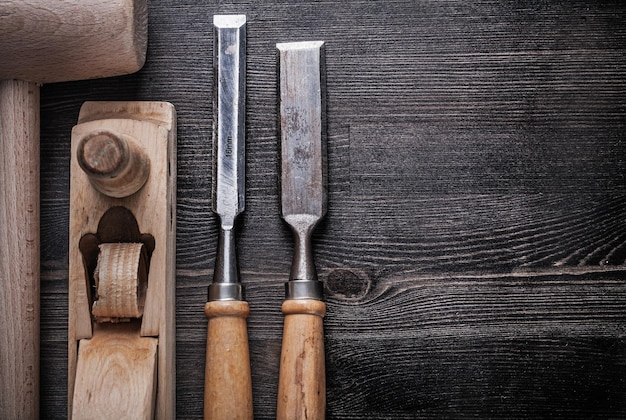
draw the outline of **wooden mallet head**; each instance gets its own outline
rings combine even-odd
[[[0,80],[13,79],[34,82],[41,84],[55,82],[100,78],[133,73],[142,67],[145,60],[147,40],[147,6],[145,0],[124,0],[120,1],[80,0],[67,1],[53,0],[10,0],[3,3],[0,21]]]

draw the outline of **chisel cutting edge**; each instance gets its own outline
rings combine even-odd
[[[283,218],[293,231],[295,248],[290,277],[286,285],[286,299],[281,307],[285,316],[280,367],[277,412],[277,419],[323,419],[325,415],[325,375],[323,323],[326,307],[322,301],[323,293],[322,283],[318,281],[313,258],[311,235],[314,228],[326,213],[326,166],[324,71],[324,43],[320,41],[284,43],[277,44],[280,67],[279,82],[280,98],[281,174],[281,206]]]
[[[239,277],[235,245],[235,219],[244,210],[245,182],[245,36],[246,17],[242,15],[215,15],[214,20],[215,31],[214,48],[213,155],[212,206],[219,219],[219,235],[213,282],[209,287],[208,302],[204,308],[208,321],[207,346],[205,373],[204,418],[216,420],[225,419],[252,419],[252,392],[246,319],[249,313],[248,303],[242,300],[242,287]]]

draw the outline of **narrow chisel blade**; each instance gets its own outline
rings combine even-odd
[[[245,33],[246,19],[245,15],[215,15],[214,20],[215,31],[214,56],[214,86],[215,90],[213,108],[213,182],[212,207],[214,212],[218,214],[223,228],[228,229],[233,227],[235,218],[244,210],[245,202],[245,63],[246,38]]]
[[[213,210],[219,217],[219,237],[212,282],[209,286],[208,297],[204,312],[208,320],[205,364],[204,419],[253,419],[252,387],[248,339],[246,319],[250,311],[248,303],[243,299],[243,286],[240,281],[237,259],[235,233],[235,218],[244,210],[245,166],[245,102],[245,31],[246,17],[242,15],[215,15],[214,20],[214,78],[213,107],[214,111],[213,140],[214,166],[213,187]]]
[[[214,20],[215,33],[214,50],[213,140],[212,210],[219,216],[219,235],[213,279],[213,283],[209,286],[209,301],[228,300],[242,300],[242,287],[239,280],[239,274],[235,244],[235,219],[244,210],[245,190],[245,64],[246,42],[245,30],[246,20],[245,15],[215,15]]]

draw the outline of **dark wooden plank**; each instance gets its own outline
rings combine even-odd
[[[330,377],[329,391],[343,396],[339,398],[330,397],[328,406],[329,418],[373,418],[377,419],[408,418],[602,418],[623,417],[625,410],[622,386],[616,386],[624,372],[623,362],[616,362],[625,351],[624,342],[613,338],[605,340],[596,338],[585,340],[568,337],[553,336],[548,339],[502,339],[496,336],[484,338],[460,338],[454,341],[431,339],[358,340],[328,344],[330,362],[327,367],[337,373]]]
[[[531,276],[410,278],[391,280],[373,289],[366,279],[345,269],[325,275],[328,309],[325,324],[327,360],[329,418],[441,418],[460,417],[503,418],[515,407],[517,417],[529,418],[547,416],[563,418],[612,415],[618,417],[626,412],[622,377],[626,369],[624,333],[626,290],[617,273],[563,276],[537,273]],[[252,312],[249,321],[255,403],[259,419],[273,416],[281,330],[280,298],[271,290],[280,290],[282,285],[274,275],[244,273]],[[204,335],[195,325],[202,320],[202,288],[189,288],[178,298],[187,303],[179,311],[179,330],[188,331],[180,340],[188,340],[181,356],[186,366],[179,369],[178,382],[192,403],[179,407],[179,415],[196,418],[201,412],[201,389],[193,384],[202,381],[197,369],[203,362]]]
[[[599,195],[472,195],[433,197],[403,197],[392,200],[377,196],[369,196],[343,200],[332,207],[328,224],[316,250],[326,265],[336,267],[352,263],[349,255],[358,255],[355,268],[375,270],[379,267],[399,273],[412,270],[420,272],[517,271],[537,267],[550,267],[620,265],[624,262],[623,196]]]
[[[552,276],[543,274],[537,277],[481,278],[419,278],[390,281],[377,290],[347,299],[331,292],[327,325],[329,388],[329,412],[338,418],[504,418],[512,416],[519,418],[547,418],[622,417],[626,408],[621,381],[625,368],[623,331],[623,303],[616,303],[626,298],[619,276],[612,275]],[[606,305],[606,295],[616,299],[614,308]]]
[[[326,39],[328,104],[329,214],[314,235],[316,260],[327,294],[326,338],[329,418],[626,418],[624,379],[626,372],[624,262],[626,258],[626,189],[623,134],[626,123],[626,6],[621,2],[477,1],[279,1],[205,2],[164,0],[150,2],[150,34],[147,64],[138,74],[116,78],[49,85],[42,88],[42,384],[41,418],[66,418],[67,276],[69,193],[69,139],[83,100],[168,100],[178,112],[177,305],[177,417],[201,418],[206,323],[203,308],[214,262],[217,233],[215,219],[210,210],[212,59],[211,16],[216,13],[248,14],[247,135],[247,209],[240,221],[238,240],[241,269],[252,311],[249,321],[255,412],[259,419],[274,417],[282,323],[282,283],[288,277],[292,248],[290,233],[279,218],[275,42]]]
[[[624,191],[626,168],[621,157],[625,152],[622,140],[624,128],[620,126],[579,128],[553,126],[549,128],[502,126],[437,125],[424,123],[411,125],[367,125],[350,127],[350,186],[353,193],[385,196],[413,194],[417,197],[435,194],[495,194],[502,193],[527,194],[572,192],[577,194],[592,192]]]

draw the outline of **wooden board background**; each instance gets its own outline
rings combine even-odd
[[[328,419],[488,418],[626,418],[626,56],[626,3],[619,1],[363,1],[229,1],[151,0],[149,47],[145,68],[133,76],[49,85],[42,88],[42,243],[41,418],[66,417],[67,292],[70,131],[85,100],[163,100],[173,102],[178,113],[177,376],[177,410],[180,419],[201,418],[206,326],[203,310],[214,261],[217,238],[216,221],[210,210],[212,95],[212,14],[241,12],[248,15],[247,128],[247,207],[240,224],[238,241],[241,270],[252,312],[249,319],[255,418],[274,417],[282,323],[283,283],[288,277],[292,246],[289,231],[279,218],[276,71],[275,42],[322,39],[326,41],[328,110],[329,212],[315,235],[316,262],[327,293],[326,339]]]

